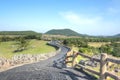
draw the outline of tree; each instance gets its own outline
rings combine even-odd
[[[100,53],[106,53],[111,54],[111,53],[113,50],[111,46],[109,45],[102,45],[99,49]]]
[[[120,47],[114,47],[113,50],[113,52],[111,53],[113,56],[120,57]]]
[[[64,45],[68,45],[68,44],[67,40],[64,40],[63,43]]]
[[[114,42],[110,44],[107,44],[103,46],[100,47],[99,50],[101,53],[107,53],[112,55],[116,57],[120,57],[120,43],[116,43]]]
[[[23,38],[28,39],[36,39],[36,35],[27,35]]]
[[[11,38],[5,35],[4,34],[1,38],[2,43],[3,42],[10,41],[11,39]]]
[[[13,51],[15,52],[19,52],[27,49],[27,48],[29,44],[29,40],[28,40],[23,37],[19,37],[17,40],[18,44],[17,42],[18,46],[17,50]]]

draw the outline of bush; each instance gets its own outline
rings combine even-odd
[[[114,47],[112,52],[111,53],[113,56],[120,57],[120,47]]]
[[[15,52],[19,52],[24,50],[27,49],[27,48],[29,44],[29,40],[28,40],[23,37],[19,37],[17,40],[18,44],[17,42],[18,47],[17,50],[13,51]]]
[[[108,44],[100,47],[99,50],[101,53],[107,53],[112,55],[116,57],[120,57],[120,43],[110,43],[112,44]]]

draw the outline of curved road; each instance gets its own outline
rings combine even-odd
[[[0,80],[96,80],[95,78],[82,71],[78,71],[71,68],[66,68],[65,63],[64,65],[64,61],[65,57],[64,56],[70,49],[64,46],[61,46],[59,45],[55,42],[51,42],[50,44],[54,46],[56,46],[62,49],[61,50],[57,55],[56,55],[46,60],[41,61],[36,63],[28,64],[18,67],[11,69],[7,71],[3,72],[0,73]]]

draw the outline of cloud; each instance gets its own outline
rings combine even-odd
[[[111,16],[108,15],[106,18],[106,15],[96,15],[98,14],[89,15],[89,12],[88,15],[84,14],[78,14],[74,12],[60,12],[62,13],[58,13],[62,16],[63,19],[70,23],[72,29],[73,29],[81,33],[89,34],[93,35],[97,34],[95,35],[107,35],[114,34],[119,32],[118,30],[120,29],[119,24],[116,20],[117,19],[113,17],[109,18],[107,18]]]
[[[73,12],[61,12],[60,15],[69,22],[73,24],[80,25],[87,25],[85,26],[90,25],[95,25],[101,21],[102,19],[103,18],[99,16],[95,17],[89,17],[86,15],[79,14],[81,15],[79,15]]]

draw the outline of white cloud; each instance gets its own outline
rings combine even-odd
[[[73,29],[81,33],[89,34],[94,35],[107,35],[114,34],[119,32],[118,29],[119,31],[118,26],[119,28],[119,23],[115,21],[117,20],[113,19],[115,18],[109,19],[105,16],[103,15],[98,16],[100,15],[89,15],[81,14],[77,14],[73,12],[61,12],[60,14],[66,21],[70,23],[72,29]],[[90,17],[91,16],[93,17]]]
[[[73,24],[80,25],[87,25],[85,26],[89,25],[93,26],[91,25],[96,25],[98,23],[102,20],[102,17],[96,16],[98,17],[91,17],[93,18],[86,16],[88,15],[80,15],[82,14],[79,15],[73,12],[63,12],[59,14],[63,16],[62,17],[68,21]]]

